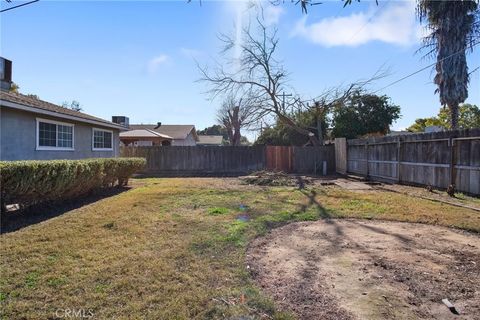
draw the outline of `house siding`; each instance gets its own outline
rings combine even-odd
[[[117,157],[119,153],[119,131],[114,129],[65,119],[27,112],[1,106],[0,109],[0,160],[39,160],[62,159],[77,159],[101,157],[104,158],[113,157]],[[74,151],[64,151],[36,150],[36,118],[46,119],[74,124]],[[113,131],[113,151],[92,151],[92,128],[106,129]]]
[[[191,131],[185,139],[173,139],[171,145],[174,146],[196,146],[196,141],[194,137],[192,132]]]

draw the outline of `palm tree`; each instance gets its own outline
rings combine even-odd
[[[427,55],[436,53],[436,74],[433,81],[438,87],[435,92],[439,94],[440,104],[448,106],[451,114],[451,129],[458,129],[458,114],[459,104],[464,102],[468,96],[468,90],[469,76],[466,55],[467,50],[473,50],[473,47],[479,43],[479,21],[478,0],[418,0],[417,13],[421,21],[427,20],[430,33],[425,39],[425,47],[430,49]]]

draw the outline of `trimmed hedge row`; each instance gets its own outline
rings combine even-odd
[[[119,185],[126,185],[132,174],[142,169],[146,165],[146,160],[142,158],[98,158],[96,159],[73,160],[29,161],[18,161],[0,162],[0,189],[2,200],[2,211],[3,205],[15,203],[26,205],[45,201],[75,198],[97,189]]]

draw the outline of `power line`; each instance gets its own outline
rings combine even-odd
[[[429,68],[434,66],[439,62],[441,62],[452,57],[461,53],[465,52],[465,48],[454,53],[435,62],[418,70],[403,77],[391,83],[380,89],[373,92],[374,93],[376,93],[396,84],[406,79],[423,71]],[[469,47],[472,48],[480,44],[480,40]]]
[[[365,24],[364,24],[349,38],[347,42],[349,42],[363,30],[373,19],[373,18],[377,16],[378,14],[391,0],[386,0],[383,5],[376,10],[372,16],[370,16],[370,17]]]
[[[21,7],[34,3],[40,1],[38,0],[34,0],[26,3],[21,4],[11,7],[1,10],[0,9],[0,13]],[[9,2],[8,0],[7,2]]]

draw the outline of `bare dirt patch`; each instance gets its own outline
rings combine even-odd
[[[478,235],[447,228],[420,224],[358,220],[342,220],[331,219],[315,222],[303,222],[291,224],[274,230],[265,237],[257,238],[248,249],[247,263],[255,279],[265,292],[271,295],[281,309],[292,311],[301,319],[480,319],[480,239]],[[447,297],[461,314],[456,316],[440,301]]]

